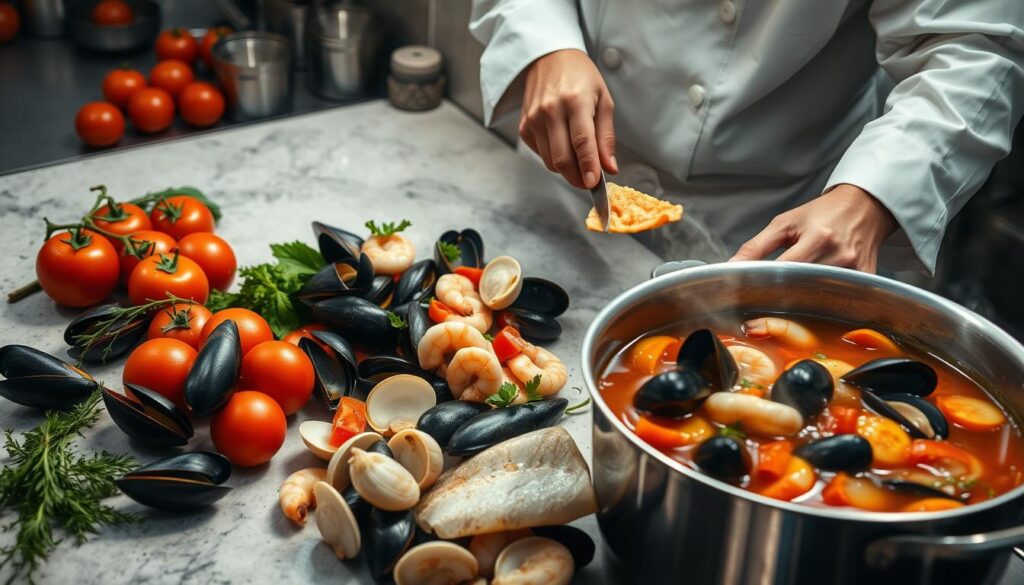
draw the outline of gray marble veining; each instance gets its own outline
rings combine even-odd
[[[502,252],[519,258],[528,274],[553,279],[569,289],[573,304],[561,320],[566,332],[551,348],[569,364],[570,380],[564,395],[575,401],[580,388],[579,347],[583,332],[597,311],[618,293],[645,278],[659,259],[630,238],[587,233],[582,224],[590,203],[520,157],[449,103],[425,115],[392,110],[385,101],[365,104],[150,146],[0,178],[0,234],[6,254],[0,255],[0,290],[6,292],[34,278],[34,255],[43,238],[43,219],[72,220],[92,203],[89,186],[105,183],[115,197],[128,197],[171,186],[194,185],[205,190],[223,206],[225,217],[217,231],[232,243],[242,265],[269,260],[268,243],[299,239],[313,244],[309,222],[315,219],[360,232],[365,219],[414,221],[410,237],[424,257],[436,237],[445,229],[472,226],[483,232],[490,257]],[[313,522],[299,530],[283,517],[277,505],[277,488],[284,477],[298,468],[319,464],[303,447],[296,428],[303,419],[327,417],[318,405],[312,402],[289,421],[289,435],[283,448],[269,464],[253,469],[236,469],[229,483],[237,488],[213,508],[180,517],[148,510],[121,496],[112,500],[117,507],[142,514],[144,521],[134,526],[106,529],[83,546],[62,545],[38,576],[41,583],[356,583],[369,581],[360,562],[340,562],[321,541]],[[42,294],[0,309],[0,344],[24,343],[63,357],[62,331],[75,312],[57,307]],[[163,454],[130,442],[105,416],[82,443],[85,448],[131,453],[144,463]],[[26,430],[40,421],[39,413],[5,401],[0,406],[0,427]],[[590,459],[590,413],[565,419],[564,423]],[[609,582],[602,552],[593,565],[576,577],[580,583]],[[120,364],[89,369],[110,385],[120,386]],[[189,449],[213,449],[205,424],[200,423]],[[593,517],[577,522],[596,536]],[[0,544],[9,543],[14,534],[0,534]]]

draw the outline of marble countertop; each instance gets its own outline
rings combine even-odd
[[[313,244],[310,221],[318,220],[360,232],[365,219],[414,221],[410,236],[423,255],[442,230],[472,226],[483,233],[489,257],[502,252],[519,258],[527,274],[555,279],[571,293],[572,305],[561,319],[565,334],[550,347],[568,364],[571,376],[564,395],[574,399],[581,386],[579,347],[585,330],[597,311],[620,292],[645,278],[659,259],[631,238],[589,233],[582,224],[590,203],[523,158],[449,103],[430,113],[408,114],[379,101],[93,157],[72,163],[0,177],[0,232],[6,253],[0,256],[0,290],[6,292],[34,279],[34,257],[43,236],[43,219],[72,220],[92,203],[89,186],[105,183],[114,197],[129,197],[170,186],[195,185],[222,204],[225,216],[217,231],[232,243],[242,265],[270,260],[269,243],[300,239]],[[39,583],[368,583],[361,562],[340,562],[321,540],[313,522],[299,530],[283,517],[277,505],[277,486],[291,471],[321,463],[305,450],[296,430],[302,420],[327,416],[313,401],[291,419],[286,443],[270,463],[253,469],[236,469],[228,483],[236,489],[212,508],[185,515],[172,515],[147,509],[120,495],[112,500],[116,507],[143,515],[143,523],[104,530],[82,546],[63,543],[36,577]],[[0,309],[0,344],[21,343],[64,357],[63,329],[76,312],[58,307],[42,294]],[[104,415],[82,443],[84,448],[131,454],[144,463],[164,454],[133,443]],[[27,430],[40,422],[39,412],[4,401],[0,409],[0,427]],[[590,413],[569,417],[563,422],[590,460]],[[609,582],[601,548],[594,563],[577,575],[577,583]],[[99,379],[119,388],[120,364],[89,368]],[[206,426],[200,423],[189,449],[213,449]],[[590,516],[575,523],[597,536],[596,522]],[[0,545],[10,543],[14,533],[0,534]]]

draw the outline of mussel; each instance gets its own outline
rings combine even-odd
[[[930,439],[944,439],[949,437],[949,426],[943,414],[934,404],[914,394],[900,393],[887,394],[880,396],[869,390],[862,390],[861,397],[867,407],[873,411],[900,424],[913,438]]]
[[[496,408],[477,415],[466,422],[453,433],[446,446],[447,452],[453,455],[471,455],[499,443],[517,436],[553,425],[560,419],[568,405],[568,400],[564,398],[556,398],[547,400],[517,404],[503,408]]]
[[[64,340],[70,346],[68,353],[72,358],[93,362],[104,362],[109,359],[116,358],[130,351],[146,333],[151,314],[141,314],[130,317],[115,318],[116,311],[122,308],[119,304],[105,304],[92,309],[75,318],[65,329]],[[80,337],[87,335],[95,335],[104,322],[114,320],[107,325],[104,332],[93,340],[92,347],[86,350]]]
[[[374,508],[369,513],[364,532],[368,564],[372,575],[377,578],[385,577],[391,572],[398,560],[411,546],[416,529],[413,513],[408,510],[396,512],[389,512]]]
[[[356,296],[340,296],[319,301],[312,305],[312,314],[317,321],[329,327],[357,346],[372,352],[393,348],[397,342],[400,330],[393,314],[367,300]]]
[[[443,233],[436,242],[434,257],[437,267],[438,275],[450,273],[456,268],[462,266],[481,268],[485,265],[484,246],[482,236],[474,229],[468,228],[461,231],[450,230]]]
[[[371,261],[364,253],[355,258],[346,258],[327,265],[322,268],[307,281],[296,296],[300,299],[311,301],[342,295],[351,295],[364,296],[369,295],[375,280],[375,274]]]
[[[327,409],[332,412],[336,410],[342,397],[350,395],[355,387],[356,381],[355,366],[334,352],[329,353],[315,341],[307,338],[301,338],[298,345],[306,354],[312,363],[315,374],[315,392]]]
[[[721,480],[729,482],[735,482],[740,480],[749,473],[751,466],[751,457],[744,444],[738,439],[732,436],[722,435],[716,435],[706,440],[700,444],[694,454],[693,461],[704,473]]]
[[[675,369],[657,374],[647,381],[634,396],[633,404],[638,410],[666,417],[681,417],[693,412],[712,394],[711,387],[704,378],[692,371]]]
[[[117,426],[128,435],[140,442],[157,447],[185,446],[194,433],[193,427],[185,414],[171,401],[158,393],[140,386],[125,384],[125,394],[118,393],[106,388],[102,390],[105,408]]]
[[[773,401],[794,407],[806,418],[814,417],[822,412],[832,398],[834,390],[833,378],[825,367],[813,360],[806,359],[799,362],[781,374],[772,386],[771,397]]]
[[[437,276],[437,263],[431,259],[427,259],[415,263],[403,273],[395,285],[392,302],[393,306],[398,306],[417,301],[430,296],[433,292]]]
[[[417,422],[416,428],[432,436],[442,448],[447,448],[451,437],[457,429],[474,417],[480,414],[491,410],[490,405],[481,402],[458,400],[453,400],[446,402],[440,403],[423,413]]]
[[[732,355],[721,342],[716,334],[709,329],[700,329],[689,334],[680,348],[677,359],[679,368],[700,374],[715,392],[731,389],[735,385],[738,375],[738,368]]]
[[[208,506],[225,496],[232,489],[222,484],[230,477],[231,467],[227,459],[217,453],[203,452],[192,452],[177,455],[153,462],[116,480],[116,484],[125,495],[146,506],[171,511],[185,511]]]
[[[518,330],[525,339],[536,341],[554,341],[562,334],[562,325],[553,317],[546,314],[519,308],[509,307],[500,313],[499,321]]]
[[[906,494],[924,497],[943,498],[955,500],[959,501],[959,498],[938,488],[918,482],[900,478],[895,478],[891,479],[884,479],[878,480],[878,484],[887,489]]]
[[[438,403],[445,402],[452,400],[452,395],[447,381],[434,373],[424,370],[417,364],[396,356],[379,355],[366,358],[358,365],[358,382],[360,390],[367,393],[377,384],[388,377],[400,374],[406,374],[416,376],[425,380],[433,387]]]
[[[417,349],[425,333],[433,324],[429,317],[427,308],[418,301],[407,303],[404,314],[407,326],[406,330],[400,337],[400,349],[404,357],[411,360],[417,360]]]
[[[937,374],[928,364],[909,358],[881,358],[869,362],[843,375],[840,381],[868,390],[881,397],[890,394],[910,394],[922,397],[930,395],[937,386]]]
[[[570,302],[568,293],[557,284],[551,281],[534,277],[524,277],[522,283],[522,288],[512,307],[546,315],[550,317],[558,317],[566,311]]]
[[[830,471],[842,471],[854,473],[868,469],[871,465],[873,456],[871,445],[867,440],[857,435],[847,434],[842,434],[821,439],[804,444],[794,450],[793,454],[800,457],[819,469]]]
[[[396,285],[394,280],[391,276],[381,275],[376,275],[369,288],[363,296],[365,298],[371,302],[381,307],[386,309],[391,307],[393,303],[393,292]]]
[[[186,380],[184,392],[185,401],[190,410],[200,416],[209,416],[229,401],[234,392],[241,368],[241,346],[238,328],[234,320],[226,320],[217,326],[208,337],[198,354]]]
[[[69,409],[88,398],[92,392],[100,386],[89,374],[51,355],[25,345],[8,345],[0,348],[0,372],[6,379],[0,382],[0,395],[12,401],[25,406],[44,409]]]
[[[325,261],[332,263],[347,258],[358,258],[364,241],[361,237],[345,230],[314,221],[312,227],[317,240],[320,251]]]

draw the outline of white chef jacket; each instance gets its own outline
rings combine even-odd
[[[616,103],[615,124],[620,161],[639,161],[654,168],[664,192],[681,200],[733,248],[761,230],[775,214],[797,206],[842,182],[867,190],[892,212],[922,263],[932,271],[947,223],[984,181],[993,165],[1009,151],[1013,130],[1024,111],[1024,0],[474,0],[470,31],[487,46],[481,60],[481,80],[486,124],[519,107],[523,70],[538,57],[560,49],[587,50],[599,68]]]

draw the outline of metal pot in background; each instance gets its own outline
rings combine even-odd
[[[307,23],[307,61],[310,91],[326,99],[342,100],[361,96],[367,93],[384,39],[384,29],[381,21],[366,9],[335,4],[314,8]]]
[[[292,54],[288,41],[279,34],[252,31],[231,34],[220,41],[213,49],[214,67],[225,94],[235,120],[246,120],[262,118],[286,112],[291,108],[291,64]]]
[[[293,66],[298,69],[305,68],[305,49],[306,23],[312,6],[318,3],[317,0],[263,0],[263,10],[267,31],[282,35],[290,41],[293,52]]]
[[[982,383],[1016,421],[1024,415],[1024,347],[993,324],[955,303],[914,287],[874,275],[819,265],[776,262],[744,262],[708,265],[667,273],[626,291],[600,312],[585,334],[582,356],[583,374],[594,402],[593,478],[599,504],[598,521],[607,545],[624,567],[624,576],[638,583],[666,582],[793,585],[888,585],[984,584],[994,582],[1003,574],[1013,546],[1024,543],[1024,485],[987,502],[941,512],[917,513],[884,513],[817,507],[773,500],[714,479],[681,464],[643,442],[616,417],[598,391],[597,379],[611,358],[629,342],[655,329],[685,320],[737,319],[743,313],[780,312],[842,319],[899,333],[909,342],[927,348]]]
[[[155,39],[159,33],[161,25],[161,6],[153,0],[128,0],[134,12],[134,19],[130,24],[115,26],[96,25],[92,20],[92,10],[97,2],[87,0],[77,2],[71,5],[67,19],[69,32],[75,43],[84,48],[94,51],[108,53],[120,53],[152,48]]]
[[[67,0],[22,0],[19,4],[21,9],[20,16],[28,33],[36,36],[47,37],[52,37],[64,35],[67,29]]]

